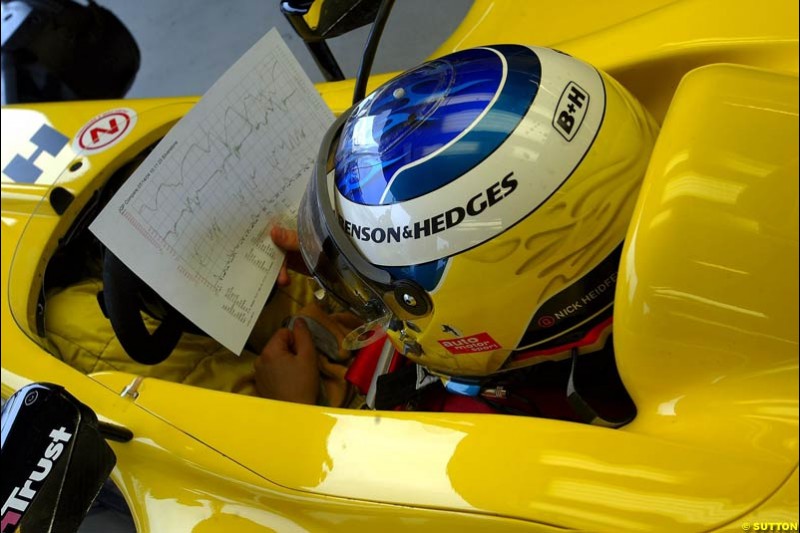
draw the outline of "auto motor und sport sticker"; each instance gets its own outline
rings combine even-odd
[[[452,354],[458,354],[477,353],[495,350],[501,347],[488,333],[484,332],[473,335],[457,338],[437,341]]]

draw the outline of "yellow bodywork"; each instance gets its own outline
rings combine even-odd
[[[161,136],[194,104],[196,98],[53,104],[3,109],[3,166],[12,152],[30,157],[30,121],[43,121],[70,138],[93,116],[116,107],[132,108],[139,116],[134,130],[117,146],[95,155],[41,155],[36,164],[47,168],[37,184],[2,183],[2,394],[4,398],[31,381],[60,383],[105,420],[130,428],[135,438],[129,443],[111,443],[118,460],[111,477],[126,496],[139,531],[394,531],[553,531],[566,528],[594,531],[742,531],[743,523],[798,522],[798,5],[791,1],[644,1],[552,3],[478,0],[458,29],[434,55],[488,43],[512,42],[553,47],[585,60],[612,75],[640,99],[662,126],[623,249],[615,307],[615,347],[620,373],[639,410],[634,422],[618,430],[558,421],[501,415],[357,411],[298,405],[208,390],[151,378],[142,380],[136,399],[119,395],[137,376],[116,371],[84,375],[46,352],[36,332],[35,308],[45,266],[56,245],[90,197],[93,187]],[[317,86],[334,112],[349,107],[353,83],[337,82]],[[60,217],[47,200],[49,185],[67,167],[57,182],[76,198]],[[8,144],[16,120],[22,143]],[[391,75],[374,76],[373,88]]]

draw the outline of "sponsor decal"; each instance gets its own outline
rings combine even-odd
[[[479,215],[513,193],[517,188],[518,182],[513,176],[514,172],[510,172],[501,179],[495,182],[485,190],[471,197],[465,204],[452,207],[433,216],[401,226],[374,227],[352,222],[338,214],[339,223],[348,235],[357,240],[367,242],[391,244],[413,239],[425,238],[456,226],[465,220],[467,216],[474,217]]]
[[[47,168],[47,161],[42,161],[48,157],[40,157],[44,153],[48,154],[51,162],[58,157],[62,150],[70,139],[47,124],[42,124],[29,140],[35,147],[33,153],[27,157],[21,154],[17,153],[2,170],[3,174],[13,181],[20,183],[34,183],[40,178]]]
[[[453,354],[457,354],[478,353],[500,349],[501,347],[488,333],[484,332],[470,336],[438,341],[443,347]]]
[[[562,93],[557,106],[553,119],[553,126],[568,142],[572,140],[579,130],[587,111],[589,104],[589,94],[575,82],[570,81]]]
[[[111,148],[120,142],[132,131],[138,117],[134,110],[126,108],[121,108],[108,111],[91,119],[78,133],[73,143],[73,147],[76,152],[88,154],[95,154]]]
[[[50,473],[54,463],[64,451],[64,445],[72,439],[72,434],[67,432],[65,426],[58,429],[53,429],[49,435],[52,441],[47,447],[39,461],[22,486],[16,486],[2,506],[2,517],[0,527],[0,532],[12,531],[17,525],[40,488],[42,483]]]
[[[461,170],[458,177],[422,195],[419,191],[405,195],[409,199],[376,204],[351,200],[335,189],[336,210],[344,229],[363,256],[373,264],[388,267],[408,266],[410,257],[416,265],[448,258],[480,245],[507,230],[536,210],[554,194],[573,173],[591,147],[602,123],[605,110],[605,89],[602,78],[596,70],[550,50],[535,48],[541,63],[542,85],[556,90],[540,90],[510,137],[479,163]],[[461,158],[440,158],[440,154],[403,169],[403,177],[413,171],[426,181],[428,176],[451,175],[453,171],[449,164]],[[438,161],[437,171],[422,172],[433,160]],[[475,124],[476,132],[487,127]],[[558,123],[562,111],[567,113]]]

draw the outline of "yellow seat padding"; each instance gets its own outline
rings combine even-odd
[[[103,315],[96,296],[103,288],[99,279],[86,279],[76,284],[48,295],[45,314],[45,326],[52,353],[73,367],[87,374],[104,371],[119,371],[222,391],[253,395],[257,395],[253,379],[253,364],[257,354],[248,350],[237,356],[209,337],[184,333],[178,345],[167,360],[157,365],[143,365],[132,360],[126,353],[115,336],[110,321]],[[260,351],[266,341],[279,328],[286,317],[296,313],[313,298],[313,282],[309,278],[292,274],[292,282],[288,287],[276,289],[259,317],[248,344],[255,350]],[[146,326],[152,331],[159,323],[144,314]]]

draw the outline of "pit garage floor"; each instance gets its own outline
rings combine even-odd
[[[279,11],[279,0],[242,0],[230,1],[208,0],[98,0],[99,4],[109,9],[123,21],[138,42],[141,53],[141,68],[127,96],[131,98],[196,95],[203,94],[234,62],[271,28],[276,27],[313,82],[324,81],[301,39],[294,32]],[[472,2],[468,0],[401,0],[396,2],[385,29],[373,66],[373,73],[401,70],[419,64],[434,51],[459,24]],[[369,30],[368,26],[328,42],[346,77],[355,77]],[[131,533],[136,530],[128,517],[106,508],[95,508],[80,529],[80,533]]]

